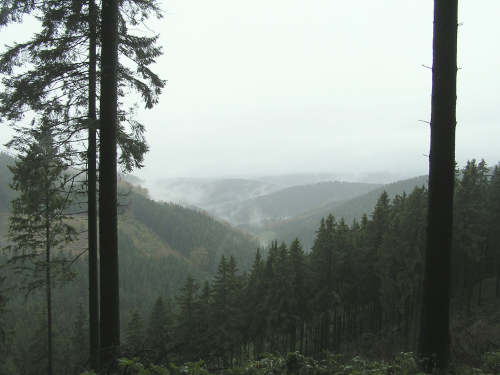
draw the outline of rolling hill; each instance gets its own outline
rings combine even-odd
[[[236,225],[242,224],[259,225],[263,220],[276,219],[284,219],[296,216],[302,213],[307,212],[325,205],[353,198],[381,186],[377,184],[357,183],[333,181],[323,181],[313,184],[293,186],[243,201],[244,202],[232,203],[221,206],[216,210],[212,211],[216,216],[221,217]]]
[[[173,296],[183,284],[188,274],[200,280],[209,279],[215,271],[221,256],[234,256],[240,269],[247,269],[251,264],[258,245],[257,241],[247,234],[213,218],[200,210],[193,210],[174,204],[157,202],[145,197],[144,190],[133,188],[122,178],[120,190],[128,192],[121,200],[122,206],[119,210],[119,226],[118,230],[121,277],[124,298],[136,298],[129,288],[139,291],[139,284],[151,294],[151,298],[167,293]],[[0,246],[5,245],[9,211],[9,203],[15,193],[8,186],[12,175],[6,166],[14,161],[10,156],[0,153]],[[71,244],[68,251],[75,254],[86,248],[86,239],[83,233],[76,243]],[[86,215],[76,215],[74,222],[79,231],[86,232]],[[148,278],[148,283],[139,281],[139,269],[141,279]],[[132,283],[131,276],[136,278]]]
[[[337,218],[343,218],[348,224],[354,219],[358,219],[364,214],[370,214],[383,190],[387,192],[390,198],[396,195],[404,192],[409,193],[417,186],[427,185],[427,175],[413,178],[384,185],[359,196],[348,200],[331,202],[320,207],[286,220],[269,220],[264,222],[259,225],[241,225],[240,228],[254,234],[264,243],[274,240],[290,242],[297,237],[303,244],[305,248],[310,248],[313,244],[315,232],[319,226],[321,218],[327,217],[330,213]]]

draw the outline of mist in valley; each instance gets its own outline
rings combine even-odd
[[[0,374],[25,375],[141,374],[200,375],[382,374],[417,375],[448,368],[456,375],[500,373],[500,148],[495,140],[500,139],[500,96],[499,1],[395,0],[350,2],[277,0],[234,1],[170,0],[36,1],[8,0],[0,6],[3,48],[0,52],[0,360]]]

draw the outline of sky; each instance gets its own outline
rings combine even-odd
[[[427,173],[430,134],[428,122],[430,115],[432,49],[433,0],[364,0],[346,1],[324,0],[170,0],[163,3],[164,18],[150,22],[147,27],[158,33],[165,53],[154,68],[168,82],[157,106],[151,110],[139,110],[138,117],[146,126],[150,149],[143,169],[133,173],[148,181],[169,177],[246,177],[260,175],[320,172],[351,176],[382,172],[394,178],[408,177]],[[459,55],[456,156],[460,165],[470,158],[485,158],[491,165],[500,161],[500,147],[495,143],[500,137],[500,49],[498,48],[500,0],[461,0],[459,12]]]

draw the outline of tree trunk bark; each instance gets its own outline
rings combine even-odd
[[[97,78],[96,67],[96,54],[97,34],[96,30],[97,14],[95,0],[89,0],[89,87],[88,120],[89,124],[88,135],[88,153],[87,157],[88,169],[88,184],[87,188],[88,208],[88,240],[89,294],[89,323],[90,365],[92,369],[99,370],[99,303],[98,280],[97,229],[97,202],[96,187],[97,183],[96,168],[96,85]]]
[[[52,328],[52,315],[51,292],[51,265],[50,261],[51,257],[50,250],[51,252],[50,241],[50,230],[49,205],[47,198],[46,207],[46,229],[45,227],[46,235],[46,292],[47,314],[47,344],[48,362],[47,371],[48,375],[53,375],[53,361]]]
[[[449,341],[450,266],[452,235],[455,156],[456,100],[457,47],[457,32],[458,0],[434,0],[434,27],[431,124],[431,139],[429,165],[429,198],[427,232],[427,243],[425,259],[424,291],[419,353],[422,358],[427,360],[426,368],[447,369],[449,358]]]
[[[117,356],[120,343],[119,284],[117,225],[117,139],[117,82],[118,60],[118,0],[102,0],[101,32],[102,42],[101,65],[100,127],[99,216],[100,268],[101,281],[100,285],[101,329],[101,358],[102,364],[110,364]]]
[[[497,261],[496,284],[495,295],[497,298],[500,297],[500,262]]]

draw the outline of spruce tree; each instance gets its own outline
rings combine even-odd
[[[217,328],[212,323],[212,292],[209,281],[205,281],[198,298],[197,320],[198,324],[198,341],[199,345],[198,347],[199,355],[209,357],[210,359],[213,348],[212,337],[213,339],[213,333]]]
[[[103,0],[101,15],[102,50],[101,63],[100,120],[100,131],[99,200],[99,218],[100,274],[101,278],[100,289],[101,348],[101,358],[104,364],[110,364],[118,355],[120,343],[119,277],[118,258],[117,209],[117,161],[118,97],[118,33],[119,5],[118,0]]]
[[[264,296],[266,292],[263,286],[264,279],[264,271],[265,265],[261,255],[260,249],[257,250],[255,257],[245,290],[246,300],[245,298],[244,305],[245,317],[247,328],[244,330],[248,332],[249,340],[253,341],[253,352],[254,358],[258,354],[264,351],[264,340],[266,333],[266,314],[264,302],[265,300]]]
[[[484,160],[477,162],[473,159],[467,163],[461,172],[461,178],[456,181],[454,204],[454,216],[453,225],[454,229],[453,264],[458,272],[455,272],[455,282],[463,286],[464,298],[464,306],[468,316],[470,313],[474,286],[479,283],[478,299],[480,304],[482,279],[482,271],[487,253],[488,237],[487,207],[490,203],[487,196],[489,181],[489,171]]]
[[[13,176],[12,189],[19,191],[19,197],[12,202],[12,214],[9,220],[9,238],[12,243],[8,248],[12,255],[10,262],[24,271],[28,270],[25,288],[33,290],[44,286],[46,295],[47,327],[47,350],[48,356],[47,373],[51,375],[53,371],[52,318],[52,286],[56,277],[61,278],[67,273],[67,264],[65,260],[54,256],[54,252],[75,239],[76,235],[75,229],[68,223],[70,219],[67,210],[70,202],[66,184],[68,180],[64,174],[67,165],[52,133],[49,119],[45,119],[38,129],[32,129],[25,140],[26,144],[20,151],[19,158],[11,169]]]
[[[157,364],[164,363],[168,363],[168,348],[172,345],[171,341],[172,339],[171,335],[172,325],[170,313],[164,303],[162,297],[158,297],[155,303],[151,313],[146,337],[147,347],[153,354],[153,362]]]
[[[95,0],[89,0],[88,7],[88,26],[89,50],[88,57],[89,61],[88,72],[88,123],[87,172],[87,196],[88,218],[88,267],[89,289],[89,335],[90,365],[94,370],[99,368],[100,331],[99,322],[99,290],[98,253],[97,186],[97,126],[92,126],[97,123],[97,45],[98,41],[97,28],[98,14]]]
[[[7,299],[4,293],[3,287],[5,279],[5,277],[0,274],[0,355],[5,356],[7,340],[7,333],[6,328],[5,330],[6,325],[4,321],[5,308]],[[2,267],[0,267],[0,270],[2,270]],[[0,371],[2,368],[0,365]]]
[[[293,323],[290,328],[291,330],[291,342],[294,347],[289,349],[293,351],[296,349],[295,343],[296,339],[295,335],[298,328],[299,334],[299,341],[298,350],[303,352],[304,348],[304,325],[309,312],[308,309],[306,283],[309,276],[307,270],[306,260],[304,251],[298,239],[296,239],[290,244],[289,255],[289,260],[291,267],[292,286],[291,284],[293,295],[292,303],[290,311],[293,318]]]
[[[500,221],[500,165],[497,164],[494,168],[492,177],[489,185],[488,198],[489,203],[488,208],[488,246],[495,269],[496,285],[495,292],[496,298],[500,297],[500,232],[497,225]]]
[[[228,262],[223,254],[222,256],[215,275],[212,288],[213,298],[213,315],[214,323],[218,328],[214,336],[214,342],[216,350],[215,355],[222,360],[223,367],[228,364],[227,351],[231,339],[230,334],[230,327],[229,323],[230,315],[231,291],[231,276]]]
[[[431,129],[429,166],[429,202],[427,226],[427,244],[425,256],[424,290],[422,318],[419,349],[420,356],[429,360],[427,368],[436,367],[443,371],[448,367],[449,355],[449,325],[450,279],[453,214],[453,204],[455,161],[456,97],[458,0],[434,0],[433,60],[432,77]]]
[[[131,357],[138,357],[144,354],[144,341],[145,341],[142,318],[136,309],[132,314],[132,315],[127,325],[125,341],[126,350],[127,354]]]
[[[88,130],[88,146],[86,154],[78,148],[73,149],[73,166],[87,168],[88,233],[89,255],[89,297],[91,361],[92,368],[97,368],[99,339],[98,324],[98,303],[96,175],[96,132],[100,124],[96,119],[96,102],[99,79],[97,65],[100,59],[98,48],[101,44],[98,35],[99,12],[94,0],[81,2],[69,1],[43,1],[37,2],[14,0],[3,3],[0,12],[0,25],[21,21],[25,14],[36,15],[41,21],[41,31],[28,41],[11,46],[0,56],[0,72],[5,74],[5,89],[0,96],[0,114],[14,125],[22,118],[27,110],[60,118],[54,130],[64,135],[66,143],[73,145],[86,139],[83,131]],[[133,34],[130,27],[146,21],[152,15],[162,17],[157,0],[125,0],[120,2],[121,12],[119,20],[120,43],[119,53],[128,63],[118,65],[120,84],[119,96],[124,98],[131,90],[140,94],[148,109],[158,102],[158,97],[165,84],[149,67],[161,53],[161,48],[157,47],[158,35],[146,36]],[[121,151],[119,162],[126,171],[142,166],[143,156],[147,149],[143,134],[145,127],[134,119],[134,109],[126,109],[121,105],[118,111],[120,122],[117,126],[117,142]],[[28,55],[30,64],[19,64]],[[129,124],[129,130],[123,124]]]
[[[89,357],[88,354],[89,353],[88,338],[87,318],[82,304],[79,304],[76,317],[73,324],[73,329],[71,337],[71,362],[74,373],[79,373],[83,371],[86,367],[87,362]]]
[[[183,361],[188,361],[195,360],[197,356],[198,337],[197,332],[198,290],[199,292],[199,286],[192,277],[188,277],[179,295],[176,299],[179,307],[177,318],[177,324],[175,328],[177,341],[176,345]]]

